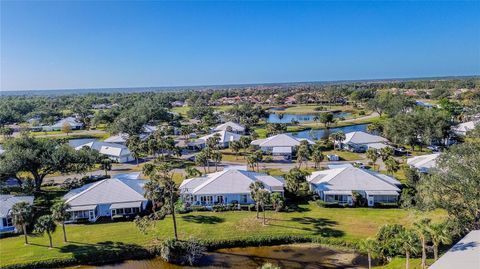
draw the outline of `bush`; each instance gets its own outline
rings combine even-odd
[[[195,206],[191,206],[188,208],[192,211],[202,212],[203,211],[210,211],[206,206],[202,206],[194,205]]]
[[[366,114],[364,110],[362,110],[358,112],[358,115],[363,116]]]
[[[317,200],[316,203],[319,207],[330,208],[337,208],[346,207],[346,205],[342,205],[337,202],[326,202],[322,200]]]
[[[205,251],[205,247],[201,243],[197,241],[192,239],[185,241],[170,239],[162,242],[160,246],[160,255],[166,262],[184,265],[188,265],[193,266],[202,256]]]
[[[394,208],[398,207],[398,203],[392,202],[394,203],[378,202],[374,204],[375,207],[382,208]]]

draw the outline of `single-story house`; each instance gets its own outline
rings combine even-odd
[[[345,139],[341,143],[342,148],[354,152],[364,152],[370,148],[380,149],[386,147],[390,147],[384,143],[388,142],[387,139],[377,135],[373,135],[362,131],[356,131],[354,132],[350,132],[345,134]]]
[[[54,124],[50,126],[44,126],[43,129],[47,131],[55,131],[62,130],[63,126],[66,124],[68,124],[69,125],[71,130],[79,130],[84,128],[84,127],[83,123],[79,122],[75,117],[67,117],[58,121]]]
[[[454,133],[458,135],[465,136],[467,132],[468,132],[474,129],[478,125],[480,125],[480,121],[476,120],[478,121],[472,121],[461,123],[457,125],[454,127],[453,128]]]
[[[26,202],[33,205],[34,196],[23,196],[5,195],[1,194],[0,197],[0,233],[16,232],[16,229],[13,223],[11,212],[13,205],[22,202]]]
[[[72,222],[85,221],[94,222],[100,217],[108,217],[113,219],[116,216],[134,216],[145,210],[148,201],[144,196],[144,181],[138,179],[139,173],[132,173],[130,174],[116,175],[112,178],[105,179],[94,183],[87,184],[79,188],[74,189],[67,193],[63,198],[70,207],[70,218],[68,222]]]
[[[430,169],[431,169],[436,167],[436,161],[437,159],[440,155],[440,153],[434,153],[436,154],[431,154],[412,157],[407,159],[407,163],[410,167],[414,168],[423,173],[428,173]]]
[[[237,123],[230,121],[221,124],[214,128],[213,129],[214,132],[223,131],[228,131],[234,133],[240,134],[244,134],[245,132],[245,127]]]
[[[97,150],[99,153],[104,155],[116,162],[123,163],[129,162],[134,160],[134,159],[129,149],[125,145],[114,143],[109,143],[95,140],[87,143],[76,146],[74,149],[79,150],[84,147],[88,147],[92,149]]]
[[[401,183],[393,178],[389,176],[364,169],[352,167],[343,167],[313,172],[307,179],[311,190],[317,193],[324,202],[338,202],[339,204],[352,206],[354,202],[353,199],[353,192],[359,193],[362,197],[366,199],[368,206],[373,206],[377,203],[394,203],[398,201]]]
[[[480,230],[473,230],[467,234],[464,238],[459,241],[442,256],[435,262],[428,269],[449,269],[453,268],[472,269],[478,269],[480,266]]]
[[[316,143],[308,139],[298,138],[294,137],[289,134],[279,134],[263,139],[258,139],[251,142],[251,144],[261,149],[265,153],[271,154],[279,156],[292,156],[296,149],[301,143],[302,140],[306,140],[310,146]]]
[[[283,178],[271,176],[267,174],[250,171],[238,168],[227,168],[220,172],[211,173],[203,176],[184,180],[180,186],[180,190],[183,201],[191,205],[200,205],[209,206],[217,204],[252,204],[254,202],[251,196],[249,187],[252,182],[259,181],[263,182],[266,190],[273,192],[284,193],[283,187],[284,185]]]
[[[226,131],[220,131],[213,133],[199,138],[193,142],[189,143],[188,146],[191,147],[202,148],[206,147],[208,139],[217,135],[220,139],[218,146],[221,148],[225,148],[229,147],[230,142],[235,141],[239,141],[241,137],[241,135],[239,134]]]

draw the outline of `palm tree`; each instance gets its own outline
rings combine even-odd
[[[440,223],[436,224],[431,224],[429,228],[429,232],[432,243],[433,244],[434,258],[435,261],[438,260],[438,249],[440,244],[450,244],[452,240],[451,241],[451,236],[449,232],[448,227],[446,223]]]
[[[24,234],[25,244],[29,244],[27,236],[27,225],[29,225],[33,218],[33,206],[26,202],[20,202],[13,205],[11,213],[13,218],[13,222],[16,227],[22,229]]]
[[[248,166],[252,168],[253,172],[254,171],[257,163],[257,157],[253,154],[249,154],[247,157],[247,162]]]
[[[265,189],[261,189],[257,192],[256,199],[257,200],[258,200],[261,207],[262,207],[263,217],[263,225],[266,225],[266,213],[265,206],[270,203],[270,192]]]
[[[201,151],[196,155],[195,156],[195,163],[200,166],[202,166],[204,170],[204,174],[207,174],[207,170],[206,168],[208,165],[208,158],[207,154],[203,151]]]
[[[218,150],[216,150],[212,152],[212,157],[211,155],[213,162],[214,160],[215,168],[215,172],[217,172],[218,168],[218,164],[220,163],[222,159],[222,155],[220,151]]]
[[[373,167],[375,170],[375,165],[377,160],[379,156],[378,150],[374,148],[369,148],[366,152],[366,156],[370,161],[371,159]]]
[[[381,158],[383,162],[384,162],[394,155],[394,151],[393,148],[389,147],[385,147],[380,149],[379,155]]]
[[[69,219],[70,214],[67,209],[70,209],[70,205],[69,205],[62,200],[57,202],[51,207],[52,215],[54,221],[61,223],[63,232],[64,242],[67,242],[66,229],[65,224],[65,220]]]
[[[105,172],[105,176],[108,176],[108,171],[111,171],[112,167],[112,160],[109,158],[105,158],[101,160],[101,166],[102,170],[106,171]]]
[[[43,234],[46,232],[49,238],[49,245],[51,249],[53,246],[51,234],[55,231],[56,227],[56,224],[53,217],[50,215],[44,215],[40,217],[39,217],[36,223],[34,228],[35,232],[40,233],[38,234]]]
[[[259,181],[254,181],[256,182],[252,182],[249,187],[251,196],[255,203],[257,213],[256,216],[257,220],[259,217],[259,212],[260,202],[258,198],[257,200],[257,196],[260,190],[264,189],[264,185],[263,182]]]
[[[394,158],[391,156],[384,162],[388,173],[392,174],[392,175],[397,171],[398,171],[400,167],[398,161]]]
[[[422,252],[422,256],[421,265],[422,269],[426,268],[426,244],[429,237],[429,228],[431,221],[430,219],[423,219],[418,222],[414,223],[414,229],[418,236],[421,242]]]
[[[334,142],[334,144],[338,145],[339,150],[341,146],[341,141],[345,140],[346,137],[344,133],[342,132],[337,132],[330,134],[329,138]]]
[[[308,158],[310,154],[308,146],[308,142],[304,140],[305,142],[302,141],[302,142],[298,148],[297,153],[297,157],[298,167],[300,168],[302,164],[305,160],[306,164],[307,167],[308,165]]]
[[[360,241],[359,247],[360,249],[360,251],[367,253],[368,261],[368,268],[371,269],[371,260],[378,255],[379,251],[379,242],[376,240],[371,238],[367,238],[367,239]]]
[[[318,168],[319,164],[324,160],[324,156],[320,149],[321,148],[315,147],[312,152],[311,155],[311,157],[314,163],[314,167],[317,168]]]
[[[409,269],[409,263],[410,255],[418,252],[418,238],[416,235],[416,233],[408,229],[403,229],[397,234],[396,238],[400,247],[403,251],[405,253],[406,263],[406,269]]]
[[[238,154],[242,147],[242,143],[241,145],[240,141],[231,141],[229,144],[230,149],[235,153],[235,158],[237,161],[238,157]]]

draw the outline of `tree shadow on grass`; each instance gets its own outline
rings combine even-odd
[[[72,253],[73,257],[80,263],[85,264],[98,264],[129,259],[140,259],[152,257],[152,254],[146,249],[138,245],[119,242],[106,241],[104,242],[100,242],[96,244],[72,242],[68,245],[59,248],[61,253]]]
[[[338,222],[329,219],[323,218],[301,217],[297,217],[290,220],[301,224],[310,225],[314,226],[312,228],[308,227],[300,228],[307,231],[312,231],[316,235],[320,235],[324,237],[340,237],[345,234],[343,231],[332,228],[334,226],[338,225]]]
[[[211,216],[193,215],[185,215],[187,216],[182,216],[182,219],[188,222],[192,222],[200,224],[216,224],[224,222],[225,220],[226,219],[215,216]]]

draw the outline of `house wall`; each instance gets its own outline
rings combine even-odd
[[[15,232],[16,230],[14,226],[13,225],[13,221],[12,223],[11,221],[12,225],[8,225],[8,220],[12,221],[10,217],[6,217],[4,218],[0,218],[0,231],[1,233],[8,232]]]

